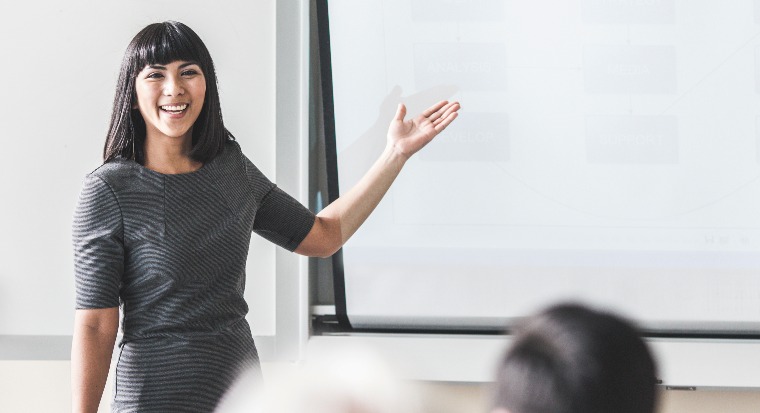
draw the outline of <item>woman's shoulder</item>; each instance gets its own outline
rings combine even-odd
[[[239,144],[235,140],[229,139],[224,143],[223,147],[208,163],[226,163],[232,160],[238,159],[242,156],[242,151]]]
[[[138,166],[134,161],[130,161],[125,159],[117,158],[118,159],[111,160],[104,163],[89,173],[88,176],[92,177],[96,177],[108,182],[126,178],[135,174]]]
[[[216,157],[220,159],[214,161],[218,163],[236,169],[243,167],[244,170],[248,159],[243,152],[241,146],[237,141],[231,139],[225,142],[224,150]]]
[[[150,183],[158,180],[155,173],[151,173],[145,168],[131,160],[118,158],[104,163],[85,176],[85,185],[92,185],[92,181],[99,181],[105,183],[114,193],[118,193],[126,189],[150,186],[156,186]],[[158,181],[153,184],[158,184]]]
[[[225,153],[234,155],[235,156],[241,156],[242,154],[242,150],[239,144],[236,140],[229,139],[225,143],[223,155]]]
[[[269,190],[273,185],[251,160],[246,156],[238,142],[234,140],[228,140],[225,145],[225,151],[219,156],[225,159],[217,163],[224,169],[224,175],[228,177],[238,176],[242,178],[255,188]]]

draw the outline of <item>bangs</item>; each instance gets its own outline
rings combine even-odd
[[[132,54],[134,73],[138,73],[147,66],[156,64],[163,65],[180,60],[198,64],[205,73],[208,69],[205,63],[209,60],[208,52],[198,36],[188,27],[176,22],[166,22],[150,25],[143,30],[142,36],[136,36]]]

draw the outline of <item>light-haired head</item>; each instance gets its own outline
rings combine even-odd
[[[410,387],[398,377],[386,361],[368,349],[351,346],[341,346],[332,350],[322,351],[309,357],[307,361],[297,365],[281,366],[275,369],[265,369],[265,381],[245,377],[236,385],[220,407],[219,413],[411,413],[417,413],[418,403]]]

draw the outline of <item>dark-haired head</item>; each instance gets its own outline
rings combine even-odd
[[[507,411],[513,413],[653,413],[656,401],[656,366],[648,348],[630,322],[612,313],[594,310],[578,304],[561,304],[550,308],[526,320],[517,330],[512,344],[504,356],[499,366],[494,391],[493,412]]]
[[[225,142],[232,137],[225,128],[223,122],[214,65],[208,49],[196,33],[186,25],[172,21],[149,24],[132,39],[125,52],[117,84],[109,130],[104,149],[104,158],[105,162],[118,158],[132,159],[140,163],[144,162],[144,145],[146,133],[146,125],[139,111],[133,107],[136,101],[135,84],[137,76],[146,66],[156,64],[163,65],[179,60],[198,63],[206,79],[206,93],[203,107],[199,116],[193,125],[191,158],[204,163],[212,159],[223,150]]]

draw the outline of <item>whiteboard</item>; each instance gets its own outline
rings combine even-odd
[[[449,1],[418,0],[330,1],[329,15],[338,181],[341,192],[350,188],[383,150],[385,130],[400,100],[415,114],[437,99],[459,100],[463,107],[458,121],[408,163],[384,201],[343,249],[344,306],[352,326],[362,328],[496,330],[556,300],[580,300],[623,313],[654,333],[757,334],[760,330],[760,56],[760,2],[556,0],[523,1],[471,0]]]
[[[244,151],[265,174],[274,179],[275,144],[273,103],[275,99],[274,54],[275,9],[272,1],[228,1],[217,3],[193,0],[180,3],[167,1],[145,1],[42,0],[33,2],[0,2],[0,48],[4,55],[0,76],[3,80],[0,119],[3,130],[3,160],[0,164],[0,263],[0,336],[71,335],[73,328],[74,302],[73,260],[71,245],[71,220],[84,175],[100,166],[117,77],[123,53],[132,37],[147,24],[167,20],[177,20],[187,24],[204,40],[215,62],[225,123],[241,144]],[[255,335],[274,334],[275,247],[255,236],[249,253],[247,299],[251,306],[249,318]]]

